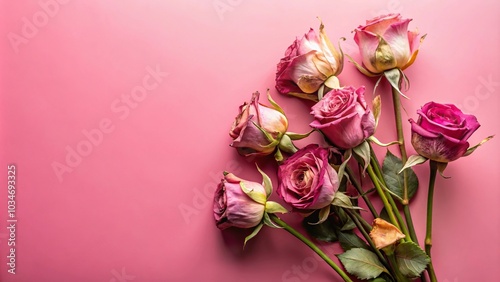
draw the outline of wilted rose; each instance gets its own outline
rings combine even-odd
[[[379,249],[384,248],[391,245],[395,243],[401,239],[405,238],[405,236],[397,227],[390,223],[380,218],[375,218],[373,222],[373,226],[371,231],[369,235],[374,243],[376,248]]]
[[[311,113],[314,117],[314,121],[309,126],[321,130],[331,142],[340,148],[347,149],[356,147],[373,134],[375,129],[375,120],[372,112],[368,109],[364,96],[364,92],[365,88],[363,86],[356,89],[350,86],[344,88],[332,90],[325,95],[323,99],[313,106]]]
[[[380,16],[370,20],[367,20],[366,25],[356,28],[354,39],[358,46],[361,54],[363,64],[366,69],[362,68],[357,64],[359,70],[368,75],[374,75],[383,73],[384,71],[396,68],[403,70],[410,66],[416,58],[420,44],[424,37],[419,35],[418,31],[408,31],[408,26],[411,19],[404,19],[398,14],[388,14],[390,15]]]
[[[300,210],[309,210],[320,209],[331,204],[339,187],[339,181],[336,171],[330,166],[328,161],[329,153],[328,149],[322,148],[315,144],[311,144],[298,151],[279,166],[278,173],[279,186],[277,193],[283,200],[294,208]]]
[[[410,118],[412,134],[412,144],[418,154],[434,161],[446,163],[457,159],[463,156],[469,147],[468,139],[480,126],[475,116],[462,113],[462,111],[452,104],[441,104],[433,102],[429,102],[416,112],[419,116],[417,122]]]
[[[258,102],[259,98],[259,92],[254,92],[251,101],[240,106],[238,115],[233,124],[229,134],[234,139],[231,146],[236,148],[239,153],[244,156],[263,156],[273,153],[280,140],[279,140],[286,131],[288,127],[288,122],[284,114],[274,108],[263,105]]]
[[[343,64],[343,54],[335,49],[323,30],[323,24],[321,24],[319,30],[319,37],[312,28],[300,39],[296,39],[290,47],[286,50],[285,57],[283,57],[277,66],[276,81],[276,87],[279,92],[283,94],[287,94],[303,98],[314,100],[318,100],[317,92],[321,85],[328,81],[328,87],[338,87],[338,79],[336,78],[342,70]]]
[[[231,173],[227,173],[219,184],[214,196],[214,201],[213,210],[216,224],[219,229],[225,229],[232,226],[240,228],[250,228],[258,225],[261,221],[264,215],[265,209],[265,204],[256,202],[243,191],[240,183],[242,183],[250,190],[261,195],[265,200],[266,196],[265,188],[261,184],[241,179]]]

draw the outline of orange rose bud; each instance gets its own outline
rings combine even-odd
[[[397,227],[386,221],[380,218],[376,218],[373,222],[373,227],[369,235],[373,241],[377,249],[381,249],[391,245],[401,239],[405,238],[405,236]]]

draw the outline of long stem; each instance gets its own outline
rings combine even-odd
[[[349,178],[354,187],[364,200],[374,218],[378,218],[378,214],[376,210],[372,204],[370,200],[363,190],[360,184],[357,180],[351,168],[347,166],[346,167],[346,171],[349,176]]]
[[[271,219],[278,225],[300,240],[304,243],[310,248],[314,251],[329,265],[347,282],[353,282],[346,273],[319,248],[311,241],[303,235],[287,224],[274,214],[270,214]]]
[[[398,144],[403,164],[407,162],[407,156],[404,138],[403,128],[402,123],[400,103],[400,95],[398,91],[394,88],[392,88],[393,102],[394,111],[395,115],[395,120],[397,132],[398,140]],[[408,178],[406,170],[403,171],[404,175],[403,198],[403,205],[408,204]]]
[[[392,88],[393,104],[397,134],[398,138],[398,144],[401,156],[402,162],[404,165],[407,160],[407,155],[402,124],[400,95],[398,91],[394,88]],[[403,175],[404,179],[403,184],[403,198],[402,202],[404,215],[411,239],[418,244],[418,241],[410,211],[409,207],[408,186],[408,174],[407,170],[403,170]]]
[[[432,237],[432,225],[433,203],[433,198],[435,182],[436,177],[437,173],[437,162],[430,160],[430,174],[428,194],[427,211],[426,237],[425,240],[425,250],[428,256],[431,257]],[[431,282],[437,281],[433,266],[431,261],[428,267],[428,271]]]
[[[380,197],[389,216],[391,223],[397,227],[399,229],[401,229],[399,225],[398,221],[395,216],[393,209],[388,200],[386,196],[386,194],[382,187],[381,187],[379,182],[378,177],[375,173],[371,164],[369,164],[367,170],[369,175]]]
[[[389,203],[392,207],[394,211],[394,213],[397,219],[400,226],[401,231],[405,234],[406,238],[408,241],[412,241],[411,236],[405,222],[401,216],[399,212],[398,208],[392,196],[389,192],[385,191],[385,193]],[[373,150],[370,143],[371,157],[371,164],[373,168],[375,173],[378,177],[381,183],[382,183],[387,187],[385,180],[380,169],[380,165]]]

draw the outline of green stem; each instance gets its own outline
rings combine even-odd
[[[438,163],[434,161],[430,160],[430,170],[429,187],[428,191],[427,214],[426,234],[425,243],[425,250],[428,256],[431,257],[432,237],[432,225],[433,203],[433,199],[434,189],[437,172],[438,167]],[[431,261],[428,267],[428,271],[431,282],[437,281],[433,266]]]
[[[386,196],[386,194],[384,190],[380,185],[379,180],[378,182],[378,177],[374,171],[372,165],[370,164],[367,169],[369,175],[380,197],[389,216],[391,223],[397,227],[399,229],[401,229],[399,225],[398,221],[395,216],[393,209],[388,200]]]
[[[401,228],[400,228],[403,233],[405,234],[407,242],[408,241],[412,241],[411,236],[404,220],[403,219],[393,198],[388,191],[385,191],[385,193],[390,205],[392,206],[395,215]],[[374,169],[375,173],[378,177],[382,184],[386,187],[387,187],[387,185],[380,169],[380,165],[373,150],[370,143],[371,157],[371,164]]]
[[[405,164],[407,160],[407,154],[405,144],[403,128],[402,123],[400,103],[400,95],[398,91],[392,87],[393,103],[398,140],[398,144],[401,156],[402,163]],[[418,244],[418,241],[410,211],[409,207],[408,184],[408,173],[406,169],[403,172],[404,183],[403,181],[403,201],[402,199],[403,210],[407,226],[408,226],[410,237],[412,240]]]
[[[346,171],[349,176],[349,178],[351,182],[359,194],[364,200],[374,218],[378,218],[378,214],[376,210],[372,204],[370,200],[363,190],[360,184],[357,180],[353,172],[350,167],[346,166]]]
[[[329,265],[347,282],[352,282],[348,275],[329,257],[318,247],[311,241],[303,235],[287,224],[274,214],[268,214],[274,222],[281,227],[300,240],[304,243],[310,248],[314,251]]]
[[[403,164],[405,164],[407,160],[407,155],[405,145],[403,129],[402,123],[401,112],[400,103],[401,105],[400,99],[400,95],[396,88],[392,88],[393,102],[394,111],[395,115],[395,120],[398,139],[398,144]],[[403,205],[408,204],[408,181],[407,170],[403,171],[404,176],[403,197]]]

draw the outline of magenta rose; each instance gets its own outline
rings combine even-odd
[[[344,149],[348,149],[356,147],[373,134],[375,129],[375,120],[372,112],[368,109],[364,96],[365,89],[363,86],[356,89],[350,86],[339,89],[334,89],[327,93],[324,98],[312,107],[311,113],[314,117],[314,121],[310,123],[311,127],[321,130],[330,141],[338,147]]]
[[[285,57],[281,59],[277,66],[276,81],[276,87],[279,92],[283,94],[287,94],[303,98],[314,100],[318,101],[317,92],[321,85],[330,78],[331,83],[328,84],[329,87],[338,87],[338,79],[336,78],[342,70],[343,64],[343,54],[335,49],[326,35],[321,24],[318,36],[312,27],[301,39],[296,39],[290,47],[286,50]]]
[[[403,70],[411,65],[416,58],[420,43],[423,38],[417,31],[408,31],[408,26],[411,19],[404,19],[398,14],[391,14],[367,20],[366,25],[356,28],[354,39],[359,47],[364,67],[368,70],[371,75],[384,73],[384,71],[396,68]],[[367,71],[358,67],[363,72]]]
[[[259,98],[259,92],[255,92],[252,97],[251,101],[240,106],[238,115],[233,124],[229,134],[234,139],[231,146],[236,148],[239,153],[244,156],[262,156],[272,154],[279,143],[281,137],[286,131],[288,127],[288,122],[284,114],[273,108],[263,105],[258,102]],[[274,140],[270,140],[263,131],[264,131]]]
[[[278,173],[279,186],[277,192],[280,197],[287,203],[295,209],[302,210],[311,210],[320,209],[331,204],[338,189],[339,185],[339,181],[336,171],[330,166],[328,161],[329,153],[328,149],[322,148],[315,144],[311,144],[303,148],[287,159],[284,163],[279,166]]]
[[[265,204],[258,203],[248,196],[241,188],[240,183],[243,182],[246,187],[256,193],[262,194],[262,197],[266,198],[266,192],[264,187],[258,183],[244,180],[237,177],[231,173],[227,173],[221,181],[215,193],[213,209],[217,227],[222,230],[232,226],[240,228],[250,228],[258,225],[261,221],[264,215],[265,209]]]
[[[475,116],[465,114],[453,104],[441,104],[433,102],[429,102],[416,112],[419,116],[417,122],[410,118],[412,137],[412,145],[418,154],[434,161],[446,163],[457,159],[463,156],[469,147],[468,139],[480,126]]]

